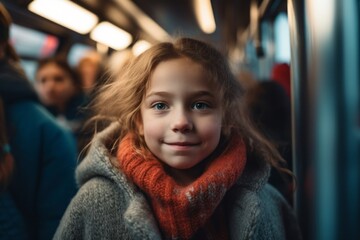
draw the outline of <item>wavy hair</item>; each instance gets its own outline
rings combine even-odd
[[[194,39],[186,38],[181,38],[173,42],[168,42],[160,43],[152,47],[134,59],[124,68],[122,72],[111,81],[103,86],[94,102],[95,118],[110,121],[118,121],[121,126],[120,140],[126,133],[133,133],[137,138],[134,146],[145,147],[143,136],[140,135],[137,128],[137,123],[141,118],[140,108],[151,78],[152,74],[157,66],[162,62],[179,58],[187,58],[201,65],[206,73],[209,84],[213,84],[218,90],[222,105],[223,112],[222,121],[222,135],[225,139],[230,139],[232,135],[236,134],[242,136],[246,144],[248,149],[255,157],[255,159],[262,159],[266,161],[276,168],[281,169],[281,165],[284,161],[274,146],[256,129],[251,121],[243,99],[244,91],[232,73],[225,57],[217,50],[213,47],[203,42]]]

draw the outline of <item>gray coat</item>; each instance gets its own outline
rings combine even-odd
[[[79,166],[76,172],[78,183],[81,187],[69,206],[61,221],[54,238],[63,240],[74,239],[162,239],[160,232],[150,206],[142,192],[131,182],[110,162],[117,162],[109,153],[108,149],[118,132],[118,125],[114,124],[95,137],[88,155]],[[226,195],[227,220],[231,239],[262,239],[267,240],[300,239],[299,229],[291,209],[279,193],[272,187],[266,183],[269,175],[269,166],[265,164],[255,167],[248,163],[241,177],[236,184]]]

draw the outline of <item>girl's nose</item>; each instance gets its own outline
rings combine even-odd
[[[177,113],[172,116],[172,130],[175,132],[188,132],[192,130],[193,128],[193,123],[190,114],[186,113],[186,111],[182,110],[181,111],[177,111]]]

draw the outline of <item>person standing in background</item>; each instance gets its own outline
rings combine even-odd
[[[80,79],[77,73],[70,66],[65,59],[57,57],[52,57],[48,58],[40,59],[36,72],[35,79],[35,87],[41,102],[46,108],[56,119],[62,126],[71,131],[76,139],[77,143],[78,152],[81,152],[83,145],[82,143],[84,138],[82,130],[83,125],[88,116],[88,111],[86,108],[88,101],[86,96],[83,91]]]
[[[12,22],[10,14],[0,2],[0,131],[0,240],[14,239],[45,240],[51,239],[67,206],[77,190],[74,176],[74,172],[77,162],[76,144],[71,134],[60,126],[50,114],[39,104],[36,93],[31,84],[26,78],[24,73],[20,67],[19,58],[9,42],[9,29]]]
[[[93,51],[86,53],[79,61],[76,67],[76,71],[78,72],[80,78],[81,84],[82,89],[87,96],[91,96],[92,94],[96,89],[93,89],[100,85],[102,85],[98,82],[101,81],[104,73],[104,66],[103,62],[104,60],[100,53]]]
[[[282,85],[273,80],[262,80],[248,89],[245,95],[251,118],[253,119],[254,124],[275,146],[285,161],[283,164],[292,171],[292,153],[291,130],[291,114],[290,99]],[[272,168],[269,183],[271,184],[281,192],[291,205],[293,202],[293,188],[289,176],[278,171],[274,168]]]

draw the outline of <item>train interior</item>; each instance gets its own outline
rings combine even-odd
[[[160,0],[76,0],[72,1],[24,0],[1,0],[12,15],[14,23],[11,29],[11,40],[21,58],[22,64],[30,80],[34,81],[34,75],[38,60],[45,57],[56,55],[66,56],[69,63],[74,67],[85,53],[92,50],[109,57],[125,50],[131,50],[136,55],[153,44],[181,36],[192,37],[213,44],[227,57],[235,74],[263,81],[270,79],[275,64],[288,64],[291,68],[291,108],[293,160],[292,167],[297,180],[297,188],[294,198],[294,205],[305,239],[360,239],[360,233],[360,133],[360,80],[359,1],[353,0],[343,1],[331,0],[305,1],[287,0],[174,0],[170,1]],[[81,22],[78,15],[70,17],[61,7],[53,7],[60,2],[70,2],[90,14],[90,23],[84,30],[70,24]],[[99,35],[109,39],[100,39],[94,30],[100,25],[120,28],[120,35],[110,35],[111,30]],[[201,23],[201,16],[206,9],[210,9],[210,15],[205,15],[206,23],[204,27]],[[57,20],[48,19],[51,14],[58,16]],[[44,12],[34,8],[41,6]],[[56,21],[67,20],[63,24]],[[120,38],[125,41],[113,41]]]
[[[224,54],[228,55],[235,69],[247,69],[255,73],[262,78],[269,76],[272,65],[276,62],[290,62],[290,50],[289,33],[287,29],[286,1],[213,1],[212,6],[215,26],[213,32],[209,34],[201,30],[197,18],[200,13],[196,13],[195,1],[109,1],[73,1],[78,5],[94,13],[98,18],[98,22],[109,22],[121,28],[131,35],[131,40],[123,46],[117,47],[111,47],[93,40],[89,31],[84,34],[71,30],[29,10],[31,1],[15,0],[17,1],[3,1],[13,16],[15,24],[12,28],[12,40],[23,61],[25,67],[31,79],[35,68],[35,62],[39,58],[55,54],[67,55],[70,62],[73,66],[85,51],[92,49],[111,55],[113,52],[136,47],[141,43],[152,44],[178,36],[187,36],[206,41],[218,47]],[[277,44],[283,48],[276,48],[273,44]],[[200,6],[198,11],[205,8]]]

